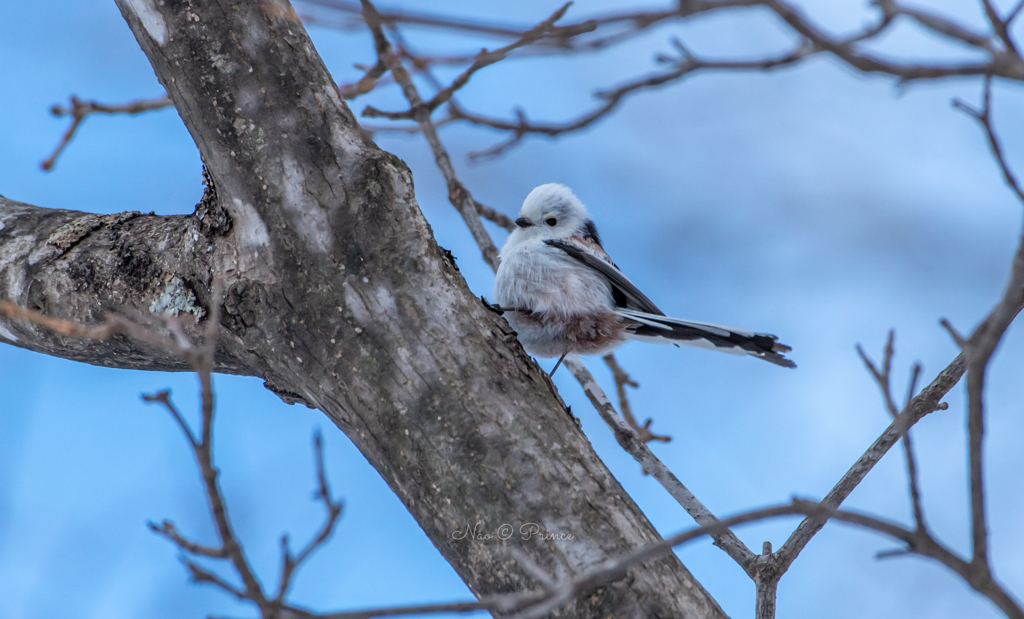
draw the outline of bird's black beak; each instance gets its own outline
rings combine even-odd
[[[515,224],[520,228],[526,228],[530,227],[534,225],[530,220],[526,218],[521,217],[515,220]]]

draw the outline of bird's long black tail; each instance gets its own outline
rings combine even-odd
[[[755,333],[743,330],[669,318],[664,316],[624,309],[616,309],[617,313],[627,320],[629,336],[633,339],[663,344],[687,345],[707,349],[717,350],[732,354],[753,356],[783,367],[796,368],[795,363],[780,354],[790,351],[790,347],[778,342],[778,338],[774,335]]]

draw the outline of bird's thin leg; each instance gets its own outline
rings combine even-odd
[[[508,312],[515,312],[519,313],[532,314],[532,310],[523,308],[511,307],[504,307],[498,304],[491,304],[485,297],[481,296],[480,299],[489,309],[499,314],[502,314]]]
[[[554,367],[549,374],[549,377],[553,377],[553,375],[567,355],[568,351],[562,355],[558,360],[558,361]]]

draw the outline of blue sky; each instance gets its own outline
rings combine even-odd
[[[895,88],[889,79],[863,77],[824,57],[775,74],[703,75],[635,97],[604,123],[556,141],[536,137],[493,162],[470,164],[464,155],[502,137],[460,126],[442,131],[464,182],[479,200],[513,215],[531,188],[546,181],[568,184],[587,205],[614,259],[640,288],[670,315],[775,333],[794,348],[797,371],[704,351],[629,344],[617,356],[642,386],[631,394],[634,411],[676,440],[653,449],[717,515],[726,515],[799,496],[822,497],[889,422],[877,390],[853,349],[857,342],[877,356],[889,328],[897,329],[898,394],[912,362],[920,359],[928,381],[957,354],[937,320],[945,316],[964,332],[974,327],[1000,296],[1020,228],[1020,206],[1005,188],[976,124],[949,106],[954,96],[977,102],[980,86],[971,80]],[[165,413],[140,401],[139,394],[171,387],[180,406],[195,413],[195,377],[96,368],[0,346],[0,617],[173,617],[247,613],[216,590],[189,585],[170,545],[146,531],[146,520],[173,519],[186,534],[213,541],[197,473],[184,443]],[[172,109],[136,117],[90,118],[51,174],[38,170],[66,127],[47,110],[72,94],[111,103],[161,95],[160,85],[112,1],[11,3],[0,26],[0,195],[37,205],[101,213],[135,210],[188,213],[201,195],[199,153]],[[321,610],[470,598],[468,591],[365,459],[321,413],[283,404],[255,379],[218,376],[218,461],[238,529],[266,582],[276,582],[278,538],[285,530],[301,541],[319,525],[309,438],[321,427],[333,489],[347,504],[334,540],[300,574],[291,600]],[[919,558],[873,559],[893,543],[865,532],[829,524],[781,580],[779,613],[794,617],[993,617],[996,611],[943,568]],[[537,120],[570,118],[593,103],[590,92],[654,69],[651,59],[676,34],[699,54],[728,54],[781,49],[787,41],[767,15],[721,16],[656,31],[645,39],[593,57],[509,62],[477,74],[460,100],[474,110],[509,116],[518,104]],[[1024,366],[1020,328],[1014,327],[998,352],[990,374],[987,461],[992,552],[998,578],[1019,597],[1024,597],[1020,435],[1024,429],[1018,386]],[[928,521],[941,539],[963,553],[969,548],[963,387],[949,395],[950,410],[932,415],[915,429]],[[494,279],[453,208],[423,140],[381,135],[379,145],[404,159],[414,172],[418,199],[441,245],[452,250],[473,291],[490,296]],[[555,380],[600,455],[659,530],[669,535],[692,524],[688,517],[616,444],[567,372]],[[703,541],[678,551],[687,566],[733,618],[753,616],[753,585],[723,552]],[[910,524],[902,452],[893,449],[846,504]],[[314,27],[309,32],[339,83],[359,77],[352,64],[373,62],[369,36]],[[997,87],[995,117],[1012,161],[1024,170],[1024,97],[1017,86]],[[885,52],[942,58],[963,53],[903,27],[878,44]],[[807,8],[828,27],[849,30],[871,15],[859,1],[820,1]],[[795,523],[782,521],[739,530],[749,547],[783,543]],[[469,50],[492,43],[413,33],[421,48]],[[451,11],[486,18],[505,18],[505,4],[450,3]],[[516,23],[540,22],[556,5],[532,0],[517,9]],[[947,0],[936,6],[981,27],[981,15],[974,3]],[[402,103],[392,91],[354,101],[357,114],[367,103],[394,110]],[[569,19],[599,12],[613,4],[581,1],[570,10]],[[612,391],[607,369],[595,358],[589,368]]]

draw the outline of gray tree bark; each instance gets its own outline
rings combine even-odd
[[[116,0],[200,150],[214,182],[193,216],[161,217],[134,212],[104,216],[34,207],[0,198],[0,297],[55,317],[95,324],[105,311],[149,313],[170,309],[205,319],[213,276],[221,272],[227,281],[216,370],[261,377],[284,399],[317,407],[351,438],[409,509],[431,540],[476,594],[506,592],[538,586],[508,555],[513,543],[553,574],[567,574],[659,539],[657,533],[593,451],[541,371],[520,348],[506,322],[473,296],[449,255],[436,244],[415,200],[412,175],[403,162],[366,140],[291,7],[285,0],[255,2]],[[593,592],[553,615],[561,617],[721,617],[724,613],[672,554],[633,570],[629,578]],[[72,340],[18,321],[0,318],[0,341],[47,354],[110,367],[156,370],[185,370],[180,362],[119,336],[101,342]],[[481,531],[529,521],[574,539],[533,541],[455,539],[453,532],[480,523]]]

